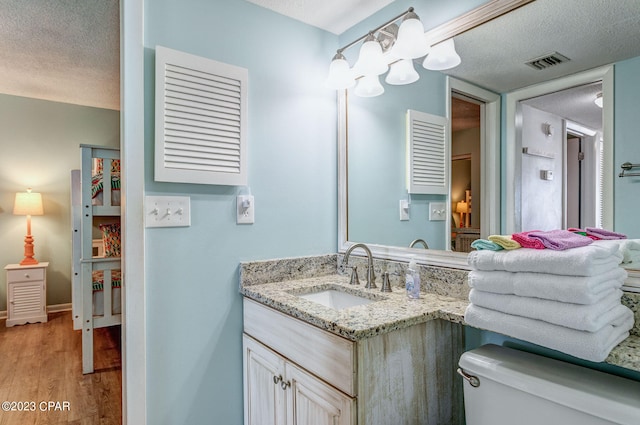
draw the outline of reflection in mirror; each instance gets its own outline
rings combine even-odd
[[[478,208],[474,203],[470,219],[480,219],[482,235],[516,232],[515,220],[521,213],[519,175],[522,147],[516,144],[517,135],[515,105],[517,101],[568,87],[556,85],[556,78],[576,76],[569,87],[599,80],[603,81],[604,119],[603,175],[602,226],[613,229],[613,179],[616,175],[613,164],[613,67],[604,70],[597,68],[607,64],[617,63],[640,56],[640,43],[628,41],[638,40],[639,33],[633,20],[627,17],[637,15],[637,5],[632,1],[621,2],[615,11],[603,2],[589,2],[588,9],[579,0],[534,1],[519,9],[456,36],[456,48],[463,59],[462,65],[445,73],[454,77],[445,81],[470,81],[501,94],[506,112],[500,113],[500,97],[495,105],[485,104],[487,112],[496,107],[495,114],[505,118],[494,130],[494,140],[483,134],[486,139],[481,154],[482,161],[481,180],[484,184],[481,197],[471,190],[472,198],[482,200],[482,214],[478,215]],[[347,240],[358,241],[353,222],[362,219],[349,211],[347,238],[346,137],[346,99],[342,98],[339,120],[341,155],[341,210],[339,230],[340,250],[351,243]],[[556,50],[572,60],[542,71],[524,64],[529,60]],[[380,255],[405,259],[417,250],[395,248],[406,246],[403,241],[396,246],[378,242]],[[616,79],[622,77],[624,84],[631,85],[637,79],[634,64],[625,61],[622,67],[627,73],[616,73]],[[450,83],[444,93],[437,90],[428,93],[435,103],[449,102]],[[616,125],[616,143],[621,140],[620,134],[631,135],[629,124],[617,120]],[[443,255],[441,264],[454,266],[460,257],[455,252]],[[486,146],[499,140],[500,125],[506,130],[502,138],[502,146]],[[452,204],[447,202],[448,219],[456,219]],[[621,153],[632,153],[629,143],[622,141]],[[618,214],[625,229],[629,228],[629,220]],[[634,206],[635,202],[623,201],[616,199],[616,203]],[[616,187],[627,187],[630,182],[616,182]],[[543,85],[546,92],[532,89],[537,84]],[[398,198],[393,203],[398,219]],[[583,26],[586,17],[593,25]],[[631,104],[626,108],[635,111],[635,105]],[[422,250],[438,255],[437,250]],[[610,16],[606,21],[598,18],[605,15]],[[629,95],[621,102],[631,102]],[[448,228],[445,236],[451,238],[451,233]],[[610,22],[617,23],[612,32]],[[353,129],[349,128],[349,137],[353,137]],[[532,27],[537,29],[532,39]],[[349,168],[350,185],[353,177]],[[445,114],[451,109],[447,103]]]
[[[594,101],[602,91],[602,82],[598,81],[521,101],[520,110],[522,121],[521,144],[528,152],[523,154],[521,166],[522,208],[521,228],[547,230],[566,228],[602,227],[602,179],[603,149],[602,122],[603,108],[596,105]]]
[[[429,205],[436,203],[443,204],[447,202],[444,195],[409,195],[407,191],[406,164],[406,117],[408,109],[444,116],[444,104],[436,100],[444,98],[445,76],[439,73],[431,73],[409,86],[399,86],[387,91],[384,96],[369,98],[348,96],[348,131],[347,135],[348,151],[348,239],[352,241],[406,247],[415,239],[424,239],[431,249],[445,250],[446,220],[429,220]],[[405,217],[401,217],[402,209],[399,203],[408,200],[408,212]]]
[[[482,207],[481,174],[481,135],[482,103],[476,100],[454,92],[451,101],[451,120],[452,126],[451,149],[452,154],[450,199],[452,215],[452,250],[460,252],[471,252],[471,242],[481,236],[480,220]],[[472,193],[473,195],[473,210],[472,207]]]

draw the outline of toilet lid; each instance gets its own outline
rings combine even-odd
[[[462,354],[458,364],[466,373],[477,376],[482,384],[482,379],[489,379],[501,384],[607,420],[623,424],[640,424],[640,382],[634,381],[561,361],[509,348],[489,344]]]

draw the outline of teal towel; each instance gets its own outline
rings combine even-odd
[[[503,250],[504,248],[496,243],[485,239],[476,239],[478,240],[474,240],[471,244],[471,247],[477,250],[487,250],[496,251]]]

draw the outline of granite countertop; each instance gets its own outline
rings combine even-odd
[[[286,280],[255,285],[241,285],[240,292],[245,296],[275,309],[281,312],[353,341],[359,340],[435,319],[441,319],[466,325],[464,321],[464,312],[469,303],[467,299],[463,299],[423,292],[418,300],[408,300],[403,287],[394,286],[391,293],[382,292],[378,289],[365,289],[363,285],[358,286],[350,285],[348,277],[336,274],[315,277],[295,278]],[[296,295],[322,291],[331,288],[377,301],[341,310],[336,310],[302,298]],[[611,351],[605,362],[636,371],[640,371],[640,336],[632,335]]]
[[[435,319],[442,319],[462,324],[468,301],[450,297],[423,292],[420,299],[414,300],[407,299],[404,288],[393,286],[393,292],[381,292],[378,285],[378,289],[365,289],[363,285],[350,285],[348,277],[336,274],[325,276],[291,280],[241,287],[241,293],[245,296],[289,315],[353,341],[359,340]],[[295,295],[321,291],[332,288],[376,301],[365,305],[361,305],[341,310],[336,310]]]

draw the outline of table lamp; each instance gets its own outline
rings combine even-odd
[[[43,215],[43,211],[42,198],[40,193],[32,193],[30,188],[25,192],[16,193],[13,215],[27,215],[27,234],[25,238],[24,253],[25,258],[20,263],[20,265],[27,265],[38,264],[38,261],[34,257],[34,251],[33,238],[31,235],[31,215]]]
[[[456,212],[460,214],[460,223],[459,227],[464,227],[469,227],[469,217],[468,213],[469,213],[468,203],[464,201],[459,201],[456,205]],[[463,220],[464,222],[464,226],[463,225]]]

